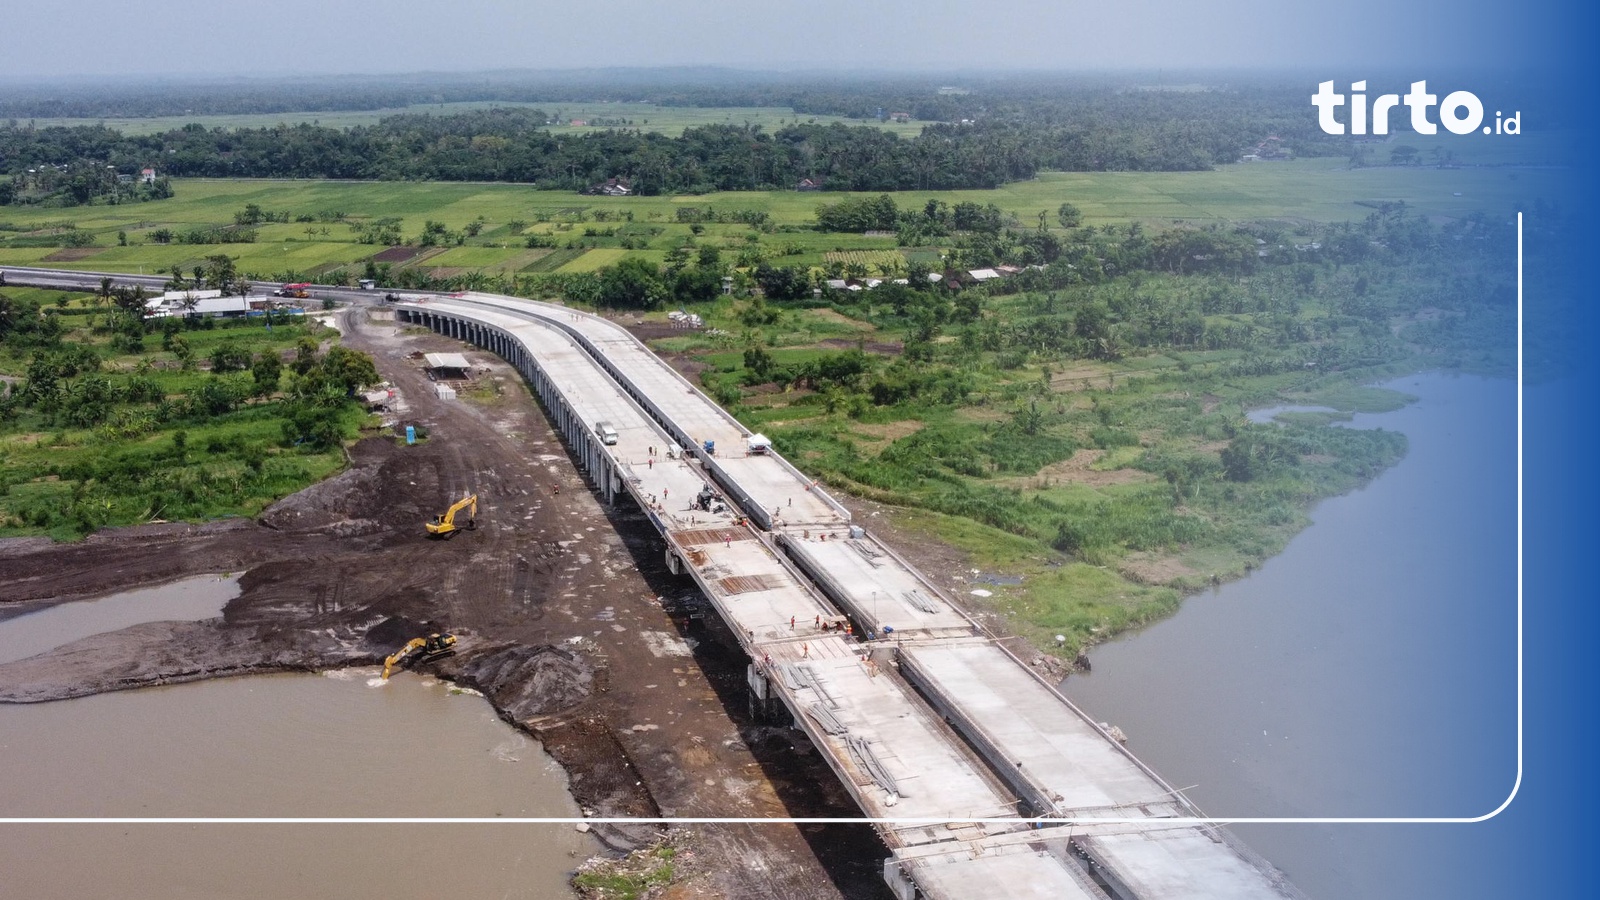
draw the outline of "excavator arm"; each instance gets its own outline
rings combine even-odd
[[[455,518],[463,509],[467,510],[468,523],[466,527],[470,529],[474,528],[478,497],[475,493],[459,501],[450,507],[445,514],[438,517],[432,522],[426,523],[425,527],[428,534],[435,536],[447,536],[460,529],[455,524]]]
[[[436,633],[423,638],[415,638],[411,640],[385,660],[383,676],[384,681],[389,678],[394,668],[405,665],[413,661],[424,662],[454,654],[457,637],[449,633]]]
[[[383,679],[387,680],[390,676],[394,667],[399,664],[414,651],[423,647],[426,642],[423,638],[415,638],[408,642],[399,650],[387,657],[384,664]]]

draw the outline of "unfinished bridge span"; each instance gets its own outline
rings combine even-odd
[[[845,507],[775,451],[750,452],[747,429],[628,332],[605,319],[556,305],[480,293],[399,302],[397,317],[499,354],[517,368],[542,401],[573,455],[607,504],[630,498],[659,532],[668,567],[693,579],[748,656],[747,681],[752,711],[789,720],[806,735],[881,835],[887,849],[883,877],[900,900],[981,897],[1176,900],[1180,898],[1303,898],[1283,875],[1226,831],[1205,821],[1197,809],[970,618],[945,592],[852,518]]]

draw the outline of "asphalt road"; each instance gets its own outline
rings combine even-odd
[[[140,286],[157,295],[165,291],[169,278],[165,275],[140,275],[121,273],[63,270],[14,266],[0,268],[4,285],[87,290],[97,290],[104,278],[111,278],[115,286]],[[311,299],[331,299],[348,302],[380,301],[387,292],[381,289],[366,290],[332,285],[312,285],[308,290]],[[266,295],[282,287],[282,283],[258,281],[252,283],[251,296]],[[407,296],[423,296],[426,292],[407,292]]]

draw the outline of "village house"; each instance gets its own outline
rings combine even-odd
[[[593,185],[584,192],[593,195],[616,196],[630,196],[633,192],[630,183],[626,180],[613,177],[608,179],[604,182]]]
[[[1241,162],[1275,161],[1291,159],[1291,155],[1283,145],[1282,139],[1275,135],[1271,135],[1251,148],[1247,148],[1240,158]]]

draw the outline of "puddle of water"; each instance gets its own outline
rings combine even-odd
[[[0,664],[23,659],[80,639],[153,621],[194,621],[220,616],[224,606],[239,593],[237,576],[203,575],[153,587],[128,591],[96,599],[62,604],[0,622]]]

